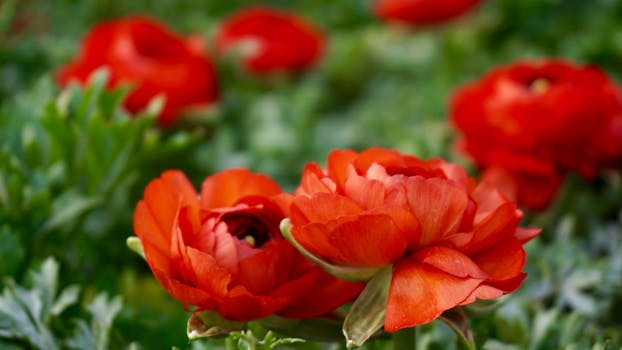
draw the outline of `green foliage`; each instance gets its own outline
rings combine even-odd
[[[119,297],[110,299],[104,294],[98,294],[86,307],[90,315],[91,322],[84,319],[77,319],[74,334],[71,338],[65,338],[67,329],[71,326],[65,320],[61,320],[61,316],[67,308],[74,306],[78,301],[80,290],[78,286],[74,285],[66,287],[59,291],[58,283],[59,273],[59,265],[53,258],[47,258],[38,269],[29,271],[30,289],[15,283],[12,279],[7,280],[0,299],[0,339],[8,342],[0,344],[8,346],[12,344],[16,347],[20,344],[36,349],[51,350],[63,348],[78,349],[108,349],[109,339],[109,333],[113,320],[121,309],[121,301]],[[58,328],[59,323],[64,325]]]

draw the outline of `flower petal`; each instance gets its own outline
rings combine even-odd
[[[328,155],[327,162],[327,173],[330,178],[334,179],[339,189],[343,189],[348,176],[348,170],[352,161],[357,157],[357,153],[351,150],[334,150]]]
[[[309,222],[327,222],[339,217],[359,214],[364,210],[354,202],[346,197],[330,193],[315,193],[312,197],[298,196],[293,200],[291,208],[291,216],[292,224],[297,225],[303,224]]]
[[[520,242],[514,238],[511,237],[484,252],[473,257],[473,261],[483,270],[490,275],[493,280],[506,280],[519,275],[525,263],[526,254]]]
[[[440,316],[442,312],[460,304],[464,300],[479,286],[482,280],[474,278],[462,278],[454,276],[416,261],[407,260],[397,264],[394,268],[390,289],[385,320],[385,331],[393,332],[403,328],[410,327],[430,322]]]
[[[194,284],[200,289],[213,295],[222,296],[226,295],[227,293],[228,286],[231,280],[231,273],[226,269],[218,265],[214,257],[191,247],[187,247],[187,256],[194,275]]]
[[[354,201],[361,207],[365,209],[376,208],[384,204],[385,199],[385,193],[386,193],[384,185],[380,181],[374,180],[369,180],[361,176],[354,175],[347,178],[345,185],[345,195]]]
[[[179,208],[184,207],[188,207],[195,212],[198,207],[198,200],[196,192],[194,188],[183,173],[179,171],[170,170],[164,172],[159,178],[150,182],[145,189],[143,202],[151,214],[151,218],[159,228],[158,232],[168,236],[170,242],[170,236]],[[150,231],[141,235],[143,236],[157,233]],[[144,212],[144,208],[140,208],[141,212]],[[142,215],[140,219],[145,218]],[[143,238],[137,233],[141,239]]]
[[[510,202],[500,205],[496,210],[477,225],[475,227],[473,231],[473,238],[466,250],[467,254],[471,255],[487,249],[503,239],[514,235],[518,226],[519,217],[514,204]]]
[[[442,246],[431,246],[420,250],[413,254],[410,258],[430,266],[457,277],[468,277],[485,279],[489,278],[489,275],[480,268],[477,263],[467,256],[460,252],[454,249]]]
[[[276,182],[265,175],[252,173],[248,169],[231,169],[223,171],[208,177],[203,181],[201,192],[201,208],[205,210],[232,206],[241,199],[247,196],[257,195],[268,196],[276,195],[283,192]]]
[[[325,315],[354,298],[361,292],[365,285],[363,282],[347,282],[334,277],[320,269],[315,269],[315,271],[305,274],[303,278],[309,280],[305,283],[295,287],[298,288],[294,294],[294,300],[287,307],[279,311],[278,314],[285,317],[306,319]],[[305,289],[301,287],[308,285]]]
[[[437,178],[424,179],[423,177],[417,176],[408,178],[406,186],[408,201],[411,209],[421,224],[422,235],[419,244],[426,245],[432,242],[443,239],[447,235],[455,233],[461,221],[468,204],[468,198],[466,192],[458,187],[450,184],[445,180]]]
[[[297,190],[296,194],[304,194],[311,195],[315,193],[322,192],[330,193],[335,192],[336,188],[336,184],[329,179],[324,173],[322,169],[315,163],[308,163],[303,170],[300,186]]]

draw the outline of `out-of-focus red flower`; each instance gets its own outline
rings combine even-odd
[[[135,113],[147,106],[151,99],[160,94],[164,95],[166,102],[158,121],[163,125],[173,124],[184,108],[204,106],[216,101],[218,96],[216,74],[212,64],[195,38],[183,38],[172,32],[162,24],[150,18],[139,16],[135,16],[98,23],[93,27],[83,40],[80,52],[76,59],[58,71],[58,80],[63,86],[73,80],[84,84],[93,71],[101,67],[107,67],[110,73],[109,87],[114,87],[120,84],[129,84],[133,87],[123,104],[130,112]]]
[[[458,16],[468,11],[480,2],[479,0],[378,0],[373,3],[373,10],[377,16],[387,21],[397,22],[415,26],[422,26],[431,25],[446,21]]]
[[[349,150],[332,152],[328,158],[327,168],[323,169],[312,163],[305,167],[300,185],[291,202],[291,231],[297,242],[309,251],[334,264],[363,267],[393,266],[384,326],[390,332],[432,321],[445,311],[459,305],[469,304],[477,299],[493,299],[518,288],[525,276],[521,271],[525,261],[525,252],[521,244],[539,233],[538,229],[520,229],[518,224],[522,214],[513,203],[487,182],[477,184],[457,165],[438,159],[422,160],[390,150],[375,148],[359,153]]]
[[[234,50],[240,55],[246,68],[257,73],[269,73],[281,71],[295,71],[307,68],[314,63],[321,57],[324,47],[324,36],[319,29],[298,14],[283,11],[267,7],[255,6],[241,10],[224,20],[216,34],[215,43],[217,50],[222,53]]]
[[[533,209],[545,208],[553,197],[564,173],[568,171],[576,171],[586,178],[593,178],[602,167],[616,166],[622,157],[622,94],[617,86],[598,68],[591,66],[584,67],[558,60],[538,61],[524,61],[494,69],[485,75],[480,81],[466,85],[456,92],[451,103],[451,118],[462,136],[457,146],[467,153],[483,168],[494,166],[503,168],[516,183],[519,203]]]
[[[156,278],[171,295],[185,305],[196,306],[198,311],[207,310],[216,311],[227,319],[243,321],[257,319],[274,313],[293,318],[307,318],[326,314],[355,297],[362,288],[362,284],[341,281],[308,262],[280,235],[279,223],[286,215],[275,201],[281,190],[277,184],[265,175],[251,173],[244,169],[232,169],[205,178],[199,197],[183,173],[169,170],[148,185],[134,213],[134,230],[143,245],[147,261]]]

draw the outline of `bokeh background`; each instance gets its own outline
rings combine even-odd
[[[125,247],[125,239],[132,234],[132,213],[145,185],[167,168],[183,169],[197,186],[205,176],[221,169],[243,166],[273,176],[286,190],[294,189],[305,162],[322,160],[334,148],[390,147],[421,157],[445,157],[477,172],[451,145],[456,136],[447,120],[449,97],[459,85],[478,78],[490,68],[525,58],[555,57],[601,66],[615,81],[622,82],[622,0],[489,0],[453,22],[427,28],[409,29],[384,23],[372,15],[369,1],[349,0],[264,1],[260,2],[300,13],[320,27],[327,35],[328,45],[323,59],[312,69],[298,74],[260,77],[249,74],[232,60],[216,60],[221,95],[218,104],[199,119],[161,130],[148,114],[132,119],[118,106],[125,90],[107,92],[104,88],[105,75],[97,76],[84,91],[73,85],[63,91],[54,80],[55,71],[74,57],[84,34],[98,21],[134,14],[148,14],[166,23],[180,33],[204,35],[206,46],[222,18],[255,1],[148,0],[1,0],[0,5],[0,274],[4,279],[4,291],[0,298],[0,349],[97,348],[168,349],[172,347],[206,349],[223,347],[221,339],[188,343],[185,332],[188,315],[154,280],[144,262]],[[543,234],[528,245],[527,278],[521,290],[493,305],[483,304],[469,311],[478,346],[488,349],[617,349],[622,342],[622,180],[616,172],[607,172],[591,183],[570,174],[556,202],[545,212],[527,215],[523,225],[545,227]],[[419,344],[425,349],[455,348],[454,336],[448,327],[436,321],[420,328]],[[306,349],[339,348],[339,343],[308,343],[295,346]],[[367,348],[384,349],[389,344],[380,339]]]

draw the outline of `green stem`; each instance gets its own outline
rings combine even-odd
[[[226,350],[237,350],[237,346],[236,346],[235,342],[231,336],[228,336],[225,340],[225,346]]]
[[[410,328],[406,328],[394,333],[392,338],[393,342],[393,350],[416,350],[417,346],[416,341],[416,334],[417,330],[414,326]]]

